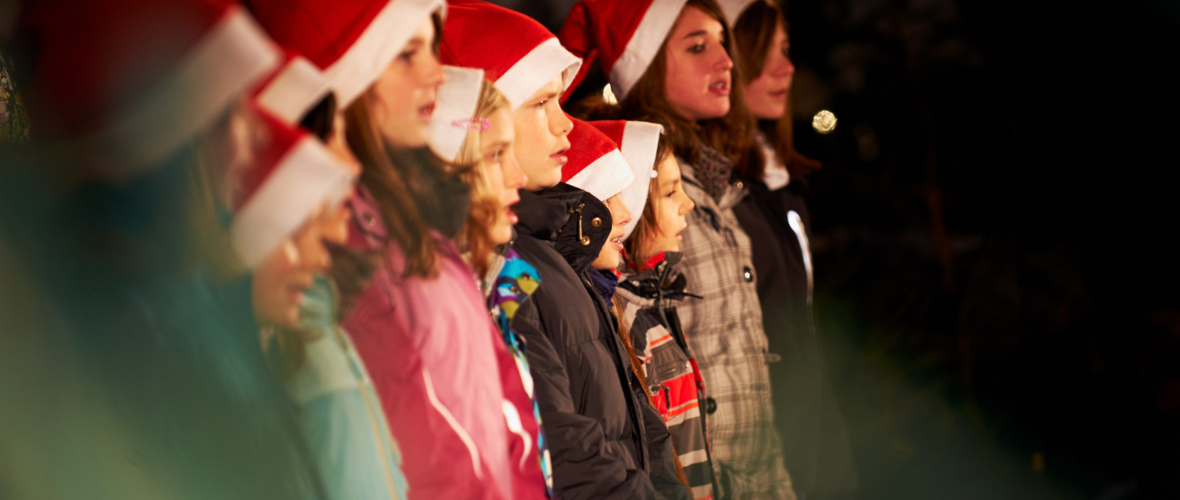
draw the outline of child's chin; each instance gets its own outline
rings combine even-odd
[[[281,321],[275,321],[279,326],[288,327],[297,327],[301,317],[298,305],[292,305],[283,313]]]
[[[498,225],[492,232],[491,235],[492,243],[498,245],[506,244],[511,241],[512,231],[512,227],[505,222],[504,221],[503,226]]]

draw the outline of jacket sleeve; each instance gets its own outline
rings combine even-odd
[[[651,463],[650,470],[650,477],[654,487],[662,498],[669,500],[692,500],[692,496],[684,483],[682,483],[676,469],[675,453],[668,428],[659,413],[650,403],[648,397],[643,391],[637,378],[632,373],[632,386],[637,399],[640,403],[640,414],[643,421]]]
[[[573,399],[563,350],[555,346],[550,340],[534,301],[529,300],[516,313],[511,326],[527,341],[527,354],[544,431],[549,443],[553,467],[554,488],[556,495],[564,500],[601,499],[658,499],[657,494],[648,476],[641,471],[628,469],[625,463],[606,452],[607,440],[604,431],[597,420],[579,414]]]

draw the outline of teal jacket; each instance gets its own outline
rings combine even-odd
[[[336,296],[328,280],[322,276],[318,276],[313,287],[304,293],[300,327],[315,339],[306,344],[306,361],[285,383],[286,389],[298,407],[306,440],[319,470],[329,497],[334,500],[406,499],[408,486],[400,467],[400,454],[387,425],[387,421],[370,379],[349,338],[336,321]]]

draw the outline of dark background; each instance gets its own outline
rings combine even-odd
[[[1175,158],[1180,28],[1180,3],[1156,0],[1082,4],[1067,1],[907,0],[785,1],[797,74],[792,95],[798,149],[826,165],[810,177],[817,287],[816,305],[830,369],[850,433],[865,499],[1180,498],[1180,321],[1174,187],[1180,162]],[[532,15],[556,30],[571,2],[502,2]],[[823,108],[837,115],[837,129],[824,136],[810,128],[811,117]]]

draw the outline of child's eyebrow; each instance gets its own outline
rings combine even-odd
[[[491,143],[486,147],[494,149],[505,148],[510,145],[510,141],[502,140],[498,140],[500,141],[495,141]]]

